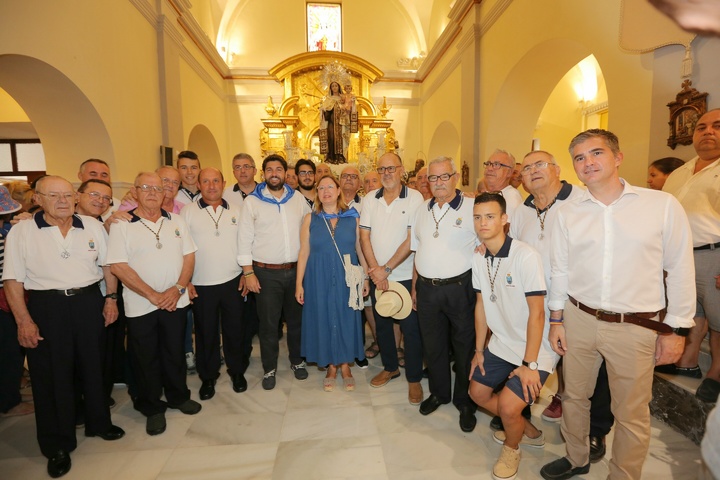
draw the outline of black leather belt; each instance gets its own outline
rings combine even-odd
[[[611,323],[628,323],[633,324],[659,332],[659,333],[668,334],[673,332],[672,327],[659,321],[651,319],[656,317],[659,312],[646,312],[624,313],[619,313],[596,309],[587,306],[579,302],[571,296],[569,298],[570,302],[584,312],[596,317],[596,319]]]
[[[716,243],[703,245],[702,246],[696,247],[693,248],[694,251],[701,250],[713,250],[719,248],[720,248],[720,242]]]
[[[439,278],[429,278],[418,275],[419,280],[426,283],[430,284],[434,286],[445,286],[445,285],[461,283],[468,278],[471,277],[472,271],[470,270],[462,274],[454,277],[441,279]]]
[[[99,281],[90,285],[84,287],[74,288],[62,290],[32,290],[30,294],[39,295],[49,295],[72,296],[90,293],[96,290],[99,285]]]

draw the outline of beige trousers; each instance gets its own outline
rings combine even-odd
[[[606,361],[611,397],[611,409],[615,418],[615,432],[608,478],[615,480],[626,479],[639,480],[649,446],[650,434],[650,417],[649,404],[651,400],[654,362],[657,335],[655,331],[631,324],[616,324],[604,322],[580,310],[568,301],[564,313],[564,323],[568,349],[563,362],[566,388],[563,397],[563,411],[561,431],[565,439],[569,462],[575,467],[585,466],[589,461],[590,397],[593,393],[602,356]]]

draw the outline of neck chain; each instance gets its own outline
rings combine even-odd
[[[224,208],[221,207],[221,211],[219,216],[218,217],[217,222],[215,219],[207,208],[204,209],[208,214],[212,220],[215,226],[215,236],[218,237],[220,236],[220,233],[218,229],[219,227],[219,223],[223,213],[224,209]]]
[[[496,294],[494,293],[494,289],[496,278],[498,274],[500,265],[503,258],[498,258],[498,262],[494,274],[491,275],[490,262],[490,257],[486,257],[486,263],[488,276],[490,283],[491,289],[491,293],[490,298],[491,302],[496,302],[497,298]]]
[[[544,227],[545,219],[550,208],[553,206],[557,199],[557,194],[550,204],[546,207],[542,213],[535,203],[534,201],[533,203],[540,225],[541,231],[538,237],[539,241],[544,239]]]
[[[146,225],[142,218],[140,219],[140,223],[146,228],[155,236],[156,240],[156,248],[158,249],[162,249],[163,245],[160,241],[160,232],[163,226],[164,222],[164,216],[161,220],[161,223],[159,228],[157,232],[153,231],[147,224]]]
[[[434,239],[439,237],[439,233],[438,228],[439,228],[439,224],[451,209],[452,208],[448,204],[448,208],[445,213],[441,216],[439,220],[436,219],[434,212],[434,208],[431,208],[431,213],[436,226],[435,231],[433,234]]]

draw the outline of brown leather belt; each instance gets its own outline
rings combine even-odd
[[[624,313],[619,313],[596,309],[587,306],[579,302],[571,296],[569,296],[570,302],[584,312],[593,316],[600,320],[611,323],[628,323],[633,324],[659,332],[659,333],[668,334],[672,333],[672,327],[659,321],[651,319],[656,317],[659,312],[646,312]]]
[[[253,261],[253,266],[261,268],[280,270],[289,270],[297,267],[297,262],[286,263],[280,264],[268,264],[260,262]]]

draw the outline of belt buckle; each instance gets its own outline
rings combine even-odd
[[[67,297],[73,296],[76,294],[72,291],[76,289],[67,289],[62,291],[63,295]]]
[[[441,286],[442,284],[442,279],[434,278],[432,279],[430,279],[433,286]]]
[[[615,312],[607,311],[608,310],[597,309],[595,315],[596,319],[598,320],[602,320],[600,317],[600,315],[604,314],[609,315],[619,315]],[[622,321],[622,316],[621,318],[621,323]]]

